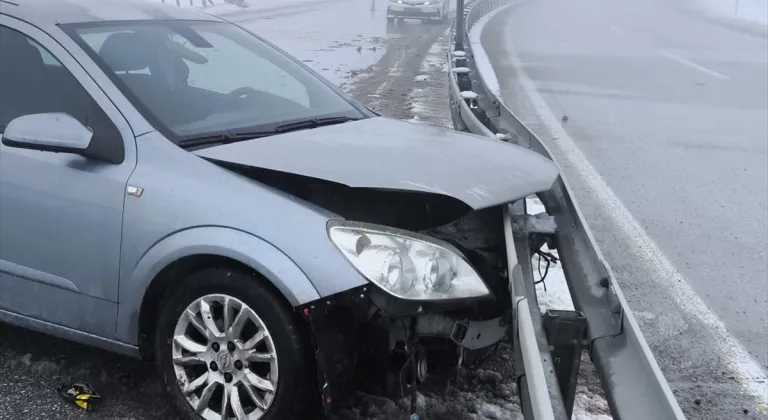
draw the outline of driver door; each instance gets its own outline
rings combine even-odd
[[[0,146],[0,319],[42,329],[52,324],[103,337],[113,337],[115,333],[123,210],[127,180],[136,165],[134,137],[127,122],[90,76],[61,45],[44,32],[21,21],[3,15],[0,31],[0,57],[13,57],[0,65],[0,134],[8,123],[18,116],[50,112],[65,112],[92,128],[104,147],[124,149],[123,161],[117,164],[97,161],[73,154],[44,152]],[[99,136],[107,129],[111,135]],[[97,119],[99,127],[92,126]]]

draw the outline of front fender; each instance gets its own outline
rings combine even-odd
[[[292,305],[296,306],[319,299],[320,295],[302,270],[283,252],[268,242],[258,237],[236,229],[214,226],[205,226],[183,230],[166,237],[155,244],[143,255],[131,271],[122,275],[119,286],[119,299],[116,339],[134,345],[138,344],[138,333],[139,313],[144,296],[152,281],[161,270],[173,262],[188,256],[204,254],[221,256],[236,260],[252,268],[261,274],[275,286]]]

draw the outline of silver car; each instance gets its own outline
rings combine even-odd
[[[477,136],[380,117],[265,40],[236,25],[194,10],[119,0],[0,0],[0,321],[133,356],[154,358],[171,400],[191,419],[307,419],[314,408],[327,410],[360,387],[378,392],[411,393],[426,380],[433,362],[454,365],[485,352],[504,338],[511,312],[500,206],[550,188],[559,173],[546,158],[514,145]]]
[[[449,13],[449,0],[388,0],[387,11],[387,19],[389,23],[393,23],[396,19],[402,22],[403,19],[418,19],[423,22],[432,21],[445,21]]]

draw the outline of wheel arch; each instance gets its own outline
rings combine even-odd
[[[139,347],[143,354],[146,347],[147,326],[151,329],[154,311],[168,288],[196,270],[217,265],[251,271],[282,296],[287,304],[294,307],[320,298],[319,294],[303,271],[284,253],[264,239],[239,230],[221,227],[207,226],[184,230],[166,237],[154,245],[143,255],[130,273],[120,283],[120,301],[118,309],[117,339]]]

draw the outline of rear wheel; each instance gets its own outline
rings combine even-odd
[[[222,420],[231,418],[253,420],[302,420],[306,418],[306,398],[310,396],[309,388],[312,369],[302,332],[290,312],[282,303],[280,297],[252,276],[235,270],[219,268],[203,270],[192,275],[165,298],[159,317],[155,343],[156,360],[167,391],[177,406],[189,419]]]

